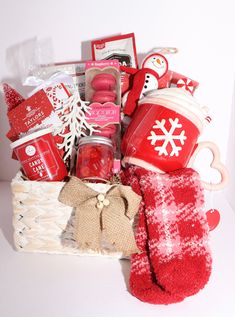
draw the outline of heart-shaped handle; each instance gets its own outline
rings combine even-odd
[[[205,141],[207,142],[201,142],[197,143],[196,148],[192,155],[188,164],[188,167],[191,167],[199,151],[205,148],[207,148],[212,152],[213,158],[212,163],[211,161],[210,167],[216,170],[220,173],[221,177],[221,179],[220,183],[216,183],[216,184],[203,181],[202,182],[203,187],[207,190],[214,191],[223,189],[226,185],[228,181],[228,172],[225,166],[221,163],[220,158],[220,153],[218,148],[217,145],[212,142],[211,142]]]

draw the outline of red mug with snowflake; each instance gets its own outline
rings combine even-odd
[[[222,188],[225,184],[227,180],[227,173],[226,168],[220,163],[218,147],[213,143],[209,142],[197,142],[198,138],[202,132],[205,124],[211,120],[207,113],[207,108],[201,106],[190,93],[182,89],[176,88],[165,88],[167,89],[154,90],[141,100],[131,122],[124,135],[122,143],[122,153],[124,154],[123,165],[130,164],[141,166],[149,170],[160,172],[167,172],[191,166],[198,152],[203,148],[209,148],[213,155],[212,167],[219,171],[222,181],[218,184],[211,184],[204,182],[204,188],[215,190]]]
[[[22,166],[25,175],[29,180],[44,181],[61,181],[68,175],[66,167],[64,162],[61,157],[51,132],[51,129],[47,128],[27,135],[12,143],[11,142],[11,147],[14,151],[14,152]]]

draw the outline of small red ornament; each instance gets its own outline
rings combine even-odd
[[[4,98],[8,108],[8,112],[9,111],[13,109],[20,104],[25,100],[16,90],[6,83],[3,83],[2,87],[3,87]]]
[[[218,225],[220,221],[220,214],[218,210],[216,209],[211,209],[206,212],[207,221],[209,226],[210,231],[214,230]]]

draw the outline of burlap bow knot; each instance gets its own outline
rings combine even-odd
[[[97,192],[89,187],[77,178],[73,176],[63,188],[59,196],[59,200],[65,204],[76,208],[76,214],[75,237],[80,249],[89,249],[97,251],[101,250],[101,232],[105,238],[105,240],[111,244],[117,252],[121,252],[126,255],[138,252],[139,250],[136,244],[132,227],[130,220],[133,219],[137,212],[141,199],[141,197],[132,191],[131,186],[115,185],[110,188],[105,194]]]

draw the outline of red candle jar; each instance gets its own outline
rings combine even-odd
[[[103,181],[107,182],[111,180],[112,174],[114,155],[112,141],[108,138],[100,136],[88,136],[80,139],[78,146],[78,153],[76,171],[76,176],[79,178],[94,182]]]
[[[64,162],[60,155],[59,151],[57,147],[54,139],[51,133],[51,129],[44,129],[28,135],[12,143],[11,146],[19,161],[25,174],[30,180],[45,181],[60,181],[64,179],[67,175],[67,170]]]

